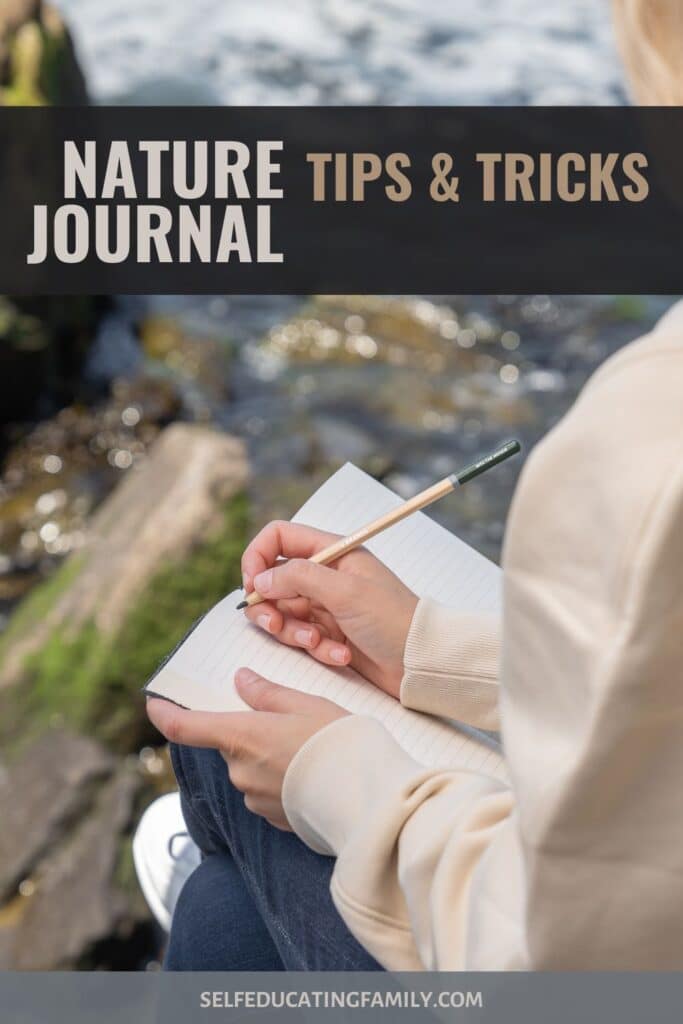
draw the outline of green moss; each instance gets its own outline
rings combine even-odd
[[[129,835],[125,835],[121,839],[117,855],[117,859],[114,871],[114,880],[116,885],[125,891],[131,891],[134,889],[136,876],[132,848],[132,839]]]
[[[18,29],[10,43],[9,52],[10,69],[9,84],[0,91],[0,98],[7,106],[41,106],[63,102],[63,89],[65,70],[72,58],[68,36],[60,19],[52,18],[50,27],[36,20],[27,22]]]
[[[647,312],[647,305],[645,300],[642,296],[636,295],[622,295],[614,297],[611,308],[609,312],[611,319],[623,321],[638,322],[644,318]]]
[[[221,527],[180,562],[169,564],[152,579],[114,637],[105,637],[89,622],[73,637],[65,637],[56,629],[40,651],[26,659],[24,681],[12,690],[11,707],[3,710],[3,720],[15,734],[37,729],[56,716],[76,729],[95,735],[117,750],[131,751],[158,737],[147,722],[141,688],[160,662],[181,639],[194,622],[220,598],[241,584],[240,561],[247,535],[248,507],[244,494],[230,501]],[[49,608],[48,596],[40,593],[40,607]]]
[[[41,91],[49,103],[59,104],[62,99],[62,86],[63,68],[69,56],[67,38],[62,26],[58,31],[44,32],[44,45],[40,73],[40,83]]]
[[[34,588],[13,614],[5,631],[0,636],[0,662],[13,644],[21,637],[29,633],[47,614],[61,594],[66,591],[80,571],[83,563],[83,557],[79,555],[66,560],[56,572],[40,585]]]
[[[45,33],[37,22],[30,21],[20,26],[10,44],[9,56],[10,64],[10,84],[2,91],[2,100],[6,105],[25,106],[45,106],[46,98],[41,89],[40,80],[45,48]]]

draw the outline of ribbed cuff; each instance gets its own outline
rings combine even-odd
[[[500,653],[500,620],[497,616],[481,614],[464,614],[445,607],[424,597],[417,605],[406,643],[404,655],[404,673],[400,693],[401,704],[414,710],[456,719],[481,729],[494,730],[499,729],[498,706],[498,669]]]

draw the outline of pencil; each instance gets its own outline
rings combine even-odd
[[[319,564],[328,565],[413,513],[432,504],[462,485],[512,456],[520,452],[521,446],[518,440],[510,440],[494,451],[469,465],[459,472],[450,475],[411,498],[390,512],[383,515],[346,537],[341,538],[330,545],[311,556],[310,561]],[[238,610],[261,603],[264,599],[254,590],[247,598],[237,605]]]

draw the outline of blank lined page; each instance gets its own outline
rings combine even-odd
[[[421,596],[429,596],[442,603],[462,611],[500,613],[502,604],[501,593],[501,571],[496,565],[422,512],[417,512],[370,540],[365,546],[386,564],[408,587]],[[348,535],[402,504],[403,499],[355,466],[348,462],[324,484],[302,507],[292,520],[343,535]],[[443,500],[457,501],[457,487],[454,495]]]
[[[246,708],[233,687],[234,673],[243,665],[276,682],[331,699],[352,712],[377,717],[413,757],[424,765],[466,769],[506,778],[505,767],[496,744],[483,733],[410,711],[369,683],[351,669],[335,669],[318,663],[305,653],[285,646],[249,623],[235,608],[243,596],[239,590],[220,601],[202,620],[150,682],[147,689],[196,710],[227,711]],[[498,568],[434,522],[418,513],[368,544],[413,590],[467,610],[496,611],[500,600]],[[400,502],[396,495],[349,464],[332,477],[302,509],[294,519],[328,530],[347,534]]]

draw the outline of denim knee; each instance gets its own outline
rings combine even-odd
[[[207,857],[188,879],[179,895],[163,969],[171,971],[282,970],[283,965],[266,927],[259,915],[229,854],[215,854]]]

